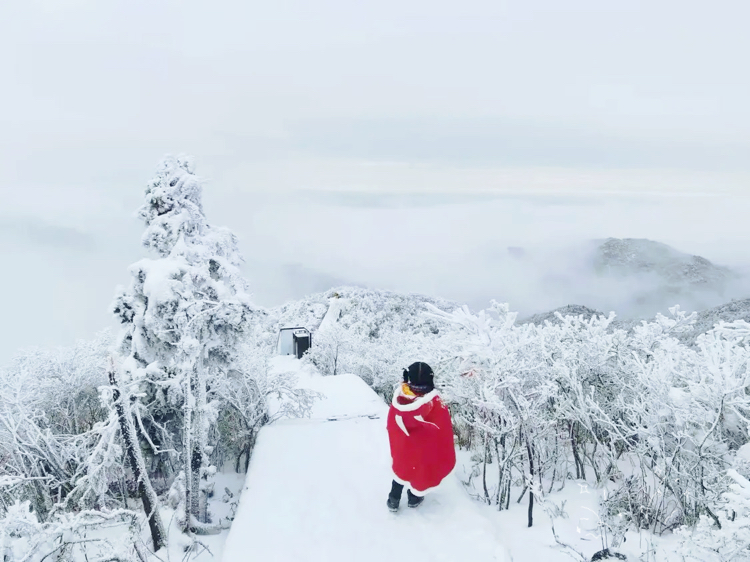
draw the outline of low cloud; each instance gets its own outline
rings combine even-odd
[[[38,219],[20,218],[16,219],[0,218],[0,243],[11,242],[15,244],[28,245],[77,251],[90,252],[96,249],[95,238],[90,234],[74,228],[48,223]]]
[[[203,194],[209,222],[230,228],[238,235],[253,298],[259,305],[272,306],[338,285],[348,284],[443,297],[481,309],[494,299],[507,303],[523,317],[575,302],[606,312],[614,309],[619,316],[649,315],[679,302],[685,309],[702,308],[750,294],[742,280],[728,286],[723,294],[698,291],[660,294],[649,277],[603,278],[592,273],[592,239],[645,237],[739,270],[750,264],[750,233],[745,226],[750,204],[738,179],[734,184],[723,176],[582,172],[577,174],[546,169],[454,169],[355,162],[341,163],[300,161],[276,177],[278,191],[256,189],[258,183],[213,177],[211,162],[197,171],[210,177]],[[140,245],[142,226],[133,214],[140,203],[143,181],[122,189],[66,191],[65,197],[55,190],[13,191],[13,204],[0,215],[0,249],[4,266],[0,285],[3,313],[15,326],[0,339],[0,365],[20,348],[35,345],[67,345],[113,323],[108,310],[116,285],[129,283],[128,266],[147,253]],[[271,165],[243,168],[243,177],[272,178]],[[662,186],[645,194],[638,186]],[[307,176],[311,181],[302,189],[297,181]],[[351,186],[358,177],[367,184]]]

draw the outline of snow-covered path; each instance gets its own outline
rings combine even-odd
[[[507,561],[492,524],[476,508],[453,474],[416,509],[407,509],[405,493],[398,514],[389,513],[385,504],[391,481],[389,448],[385,426],[386,405],[362,380],[353,375],[340,375],[335,377],[307,376],[301,384],[325,394],[326,398],[317,404],[310,419],[282,421],[265,428],[260,433],[251,462],[238,511],[224,549],[223,562],[270,561],[350,562],[449,561],[470,560],[474,562]],[[291,368],[293,359],[282,358]]]

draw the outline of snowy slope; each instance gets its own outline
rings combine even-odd
[[[400,513],[390,514],[385,505],[391,481],[389,449],[385,427],[386,406],[364,382],[353,374],[325,377],[301,373],[302,384],[325,394],[326,398],[318,403],[310,419],[284,421],[268,426],[261,431],[254,451],[238,511],[224,549],[223,562],[243,562],[250,559],[268,561],[407,561],[411,562],[471,560],[475,562],[508,560],[492,525],[479,511],[453,474],[416,510],[406,508],[404,497]],[[277,358],[276,369],[299,371],[298,363],[292,358]]]
[[[336,323],[341,315],[343,310],[348,306],[350,299],[330,298],[328,310],[325,315],[316,332],[320,334],[330,329],[332,325]]]
[[[665,244],[647,239],[625,239],[609,238],[603,241],[596,241],[597,245],[594,258],[594,267],[598,272],[628,276],[643,274],[653,274],[656,280],[673,288],[691,286],[708,288],[718,291],[732,278],[736,278],[738,274],[726,267],[719,266],[702,257],[681,252]]]

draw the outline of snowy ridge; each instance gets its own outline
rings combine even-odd
[[[342,326],[370,337],[377,338],[383,332],[397,332],[434,334],[437,330],[436,323],[426,318],[421,314],[427,302],[444,311],[451,311],[461,307],[460,303],[418,294],[405,294],[388,291],[355,287],[336,287],[324,293],[317,293],[270,310],[269,315],[270,328],[274,333],[281,327],[289,325],[301,325],[318,330],[324,328],[323,320],[333,305]]]
[[[698,336],[708,332],[721,322],[750,321],[750,299],[738,299],[718,306],[696,312],[695,320],[691,328],[674,335],[682,343],[689,346],[695,345]],[[520,321],[519,324],[531,324],[542,326],[547,322],[557,326],[563,322],[557,315],[577,317],[581,316],[586,321],[595,316],[607,316],[602,312],[580,305],[567,305],[548,312],[533,315]],[[610,325],[609,330],[621,329],[630,333],[645,320],[651,322],[653,318],[646,319],[631,319],[625,320],[615,319]]]
[[[621,319],[652,318],[658,312],[665,314],[669,307],[679,304],[684,310],[702,310],[722,304],[733,298],[746,298],[749,289],[750,277],[740,268],[734,269],[711,261],[702,256],[685,253],[664,243],[649,239],[607,238],[576,244],[562,248],[510,248],[494,257],[503,266],[499,273],[498,290],[488,293],[491,297],[507,302],[524,317],[542,314],[549,310],[573,303],[608,313],[613,309]],[[503,277],[509,280],[503,284]]]
[[[698,312],[695,324],[691,331],[687,331],[679,335],[678,339],[687,345],[693,345],[696,341],[698,336],[707,332],[720,322],[734,322],[740,320],[750,322],[750,299],[738,299],[722,305]]]
[[[533,315],[520,321],[519,324],[524,324],[528,323],[538,325],[543,325],[548,321],[553,324],[559,324],[563,322],[558,318],[558,312],[562,317],[571,316],[576,317],[581,316],[588,321],[591,317],[598,316],[606,316],[604,313],[587,307],[582,305],[576,305],[572,304],[560,307],[550,311]]]
[[[716,265],[707,259],[700,256],[686,254],[662,243],[646,239],[626,239],[608,238],[598,246],[594,260],[594,267],[603,273],[626,275],[633,275],[652,272],[663,283],[674,286],[682,285],[705,286],[719,291],[725,283],[731,279],[737,277],[736,273],[726,267]]]
[[[380,562],[384,560],[418,562],[470,560],[478,562],[510,561],[497,536],[497,530],[468,495],[457,478],[452,475],[416,510],[407,509],[404,497],[400,513],[392,514],[386,509],[385,502],[392,478],[385,421],[387,408],[380,398],[355,375],[327,377],[303,371],[294,359],[276,358],[274,368],[295,372],[300,376],[300,383],[326,395],[315,407],[310,419],[320,421],[337,418],[337,423],[307,423],[303,420],[287,420],[265,427],[260,433],[249,469],[237,514],[224,549],[223,562],[244,562],[252,552],[253,559],[268,561],[345,561]]]

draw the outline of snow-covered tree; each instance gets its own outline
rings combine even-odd
[[[107,512],[93,511],[84,511],[76,513],[58,513],[52,521],[41,522],[31,508],[29,501],[17,502],[0,514],[0,557],[7,562],[34,562],[82,560],[90,562],[147,562],[148,555],[141,543],[139,522],[134,512],[122,509]]]
[[[109,334],[105,332],[92,341],[78,343],[72,347],[46,351],[34,349],[17,356],[5,371],[0,371],[0,479],[7,476],[12,485],[0,486],[0,506],[12,504],[15,500],[30,501],[38,518],[44,522],[61,502],[78,509],[111,507],[118,502],[112,498],[103,498],[100,494],[82,493],[83,488],[90,483],[99,490],[122,478],[117,466],[99,473],[100,480],[94,485],[91,477],[85,485],[81,480],[87,476],[91,452],[98,440],[101,423],[108,419],[108,408],[99,401],[98,387],[106,382],[105,364],[107,349],[111,342]]]
[[[750,562],[750,481],[732,468],[726,472],[730,480],[729,488],[722,496],[722,509],[715,518],[702,515],[694,529],[684,528],[677,531],[681,538],[679,552],[685,562]]]
[[[625,330],[614,323],[614,314],[585,317],[557,314],[554,322],[518,325],[508,306],[495,303],[487,310],[478,312],[421,298],[359,289],[336,290],[348,302],[336,319],[342,333],[314,339],[319,348],[308,355],[326,372],[342,369],[357,373],[387,401],[405,365],[417,359],[427,360],[436,371],[436,382],[452,413],[459,444],[471,450],[474,463],[467,481],[477,497],[502,509],[509,507],[511,486],[531,491],[530,504],[574,478],[605,488],[600,525],[609,545],[616,546],[628,527],[662,533],[682,525],[693,526],[702,514],[714,522],[728,482],[726,470],[735,453],[748,439],[749,406],[748,349],[750,326],[743,322],[721,324],[688,346],[682,342],[681,335],[694,329],[696,316],[674,307],[671,312]],[[298,319],[319,320],[324,316],[323,295],[282,307],[290,325]]]
[[[219,445],[223,450],[222,460],[229,456],[238,472],[247,470],[252,450],[261,427],[282,418],[294,418],[308,416],[316,396],[313,391],[297,388],[297,378],[287,373],[272,373],[269,364],[270,355],[265,349],[250,345],[245,345],[234,370],[218,381],[214,394],[223,402],[218,424],[220,437]]]
[[[155,256],[136,262],[130,269],[132,280],[129,288],[120,290],[112,309],[124,326],[118,347],[124,386],[136,382],[146,408],[141,422],[147,434],[157,448],[170,449],[169,434],[178,434],[183,466],[186,514],[182,523],[186,530],[205,531],[208,520],[201,482],[214,471],[206,461],[213,448],[208,444],[208,435],[218,416],[217,402],[211,396],[212,383],[231,369],[237,357],[237,348],[245,333],[254,311],[246,291],[248,286],[239,271],[241,261],[236,238],[229,230],[212,226],[206,221],[201,201],[202,185],[189,158],[164,158],[146,189],[145,201],[138,213],[146,226],[142,242]]]
[[[378,394],[387,402],[391,401],[395,387],[402,381],[402,371],[417,360],[432,361],[434,356],[433,342],[427,337],[422,334],[406,334],[382,329],[377,338],[361,338],[350,341],[350,345],[345,362],[350,370],[358,375]]]
[[[138,494],[140,495],[150,528],[154,550],[156,551],[167,545],[167,535],[160,515],[158,498],[153,488],[139,443],[135,425],[131,411],[131,394],[119,384],[113,360],[108,373],[110,385],[112,406],[115,410],[120,432],[125,448],[125,453],[138,488]]]
[[[435,367],[438,378],[442,378],[445,397],[451,406],[456,426],[468,430],[463,439],[477,451],[481,477],[481,498],[488,503],[496,503],[500,509],[508,506],[514,467],[521,480],[524,492],[529,491],[528,525],[532,526],[534,501],[541,498],[542,462],[548,449],[543,444],[553,433],[554,424],[545,413],[547,404],[554,391],[550,378],[542,375],[535,327],[530,325],[519,327],[514,325],[516,316],[507,305],[494,302],[489,310],[474,314],[465,307],[448,314],[428,305],[429,314],[443,322]],[[489,484],[488,465],[494,460],[498,482],[494,488]]]

